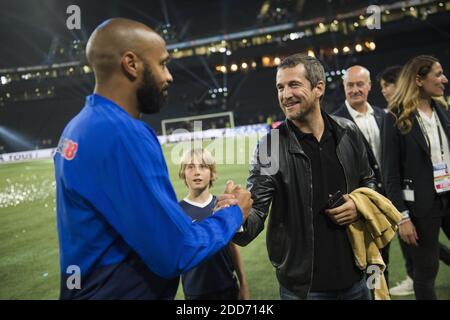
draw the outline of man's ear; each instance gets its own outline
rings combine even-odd
[[[319,81],[315,87],[314,87],[313,91],[315,92],[316,98],[320,98],[319,99],[324,95],[325,88],[325,85],[323,81]]]
[[[121,62],[121,67],[124,73],[131,81],[135,80],[138,76],[138,70],[140,62],[139,63],[138,58],[136,54],[131,51],[127,51],[122,55]]]

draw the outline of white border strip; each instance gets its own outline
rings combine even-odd
[[[0,164],[12,163],[23,162],[42,159],[51,159],[53,156],[56,148],[51,148],[47,149],[43,149],[27,151],[11,153],[0,154]]]

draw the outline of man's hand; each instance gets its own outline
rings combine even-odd
[[[344,195],[345,203],[338,207],[331,209],[324,210],[325,212],[330,218],[333,222],[341,226],[350,224],[354,222],[359,219],[360,214],[357,212],[355,203],[348,195]]]
[[[215,207],[213,211],[215,211],[228,207],[232,205],[238,205],[238,202],[239,203],[234,194],[232,194],[232,191],[235,186],[233,180],[228,180],[230,181],[227,181],[224,193],[218,196],[217,197],[217,201]]]
[[[253,201],[251,198],[251,194],[248,190],[241,187],[242,186],[236,185],[233,189],[232,193],[236,198],[239,202],[238,204],[241,209],[243,216],[243,223],[246,221],[249,216],[251,212]]]
[[[217,202],[214,211],[216,211],[222,208],[237,204],[241,209],[243,216],[244,223],[250,214],[251,208],[253,202],[250,192],[238,185],[235,185],[233,181],[229,180],[226,185],[225,190],[223,194],[217,197]]]
[[[215,206],[213,210],[214,212],[223,208],[226,208],[232,205],[238,205],[239,202],[238,201],[233,194],[221,194],[216,197],[216,202]]]
[[[408,244],[408,245],[412,245],[417,246],[418,244],[417,239],[418,241],[418,236],[414,225],[411,220],[409,220],[404,222],[399,225],[399,234],[402,240]]]

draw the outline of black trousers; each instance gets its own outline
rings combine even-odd
[[[412,259],[411,249],[409,245],[407,244],[399,237],[398,239],[400,244],[401,251],[405,261],[405,266],[407,274],[412,280],[414,276],[414,265]],[[450,249],[441,243],[439,241],[439,259],[447,265],[450,266]]]
[[[435,281],[439,268],[440,251],[439,234],[441,227],[449,240],[450,238],[450,210],[447,201],[444,206],[440,199],[436,198],[433,210],[441,210],[442,217],[429,217],[419,218],[412,216],[412,221],[415,226],[418,237],[418,246],[407,246],[410,251],[413,265],[413,271],[414,289],[417,300],[433,300],[437,299],[435,291]]]

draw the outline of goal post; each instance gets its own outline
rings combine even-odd
[[[195,116],[183,117],[161,120],[162,135],[165,136],[170,135],[174,130],[179,129],[185,129],[192,132],[193,125],[195,121],[202,121],[202,130],[214,129],[229,128],[235,128],[234,120],[234,116],[233,112],[230,111],[226,112],[207,114]]]

